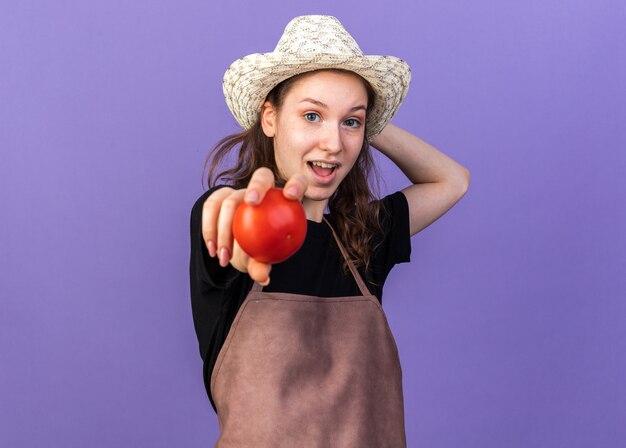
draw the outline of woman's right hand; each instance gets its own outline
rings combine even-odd
[[[276,185],[272,170],[263,167],[256,170],[253,174],[247,188],[238,190],[228,187],[221,188],[212,193],[204,202],[202,214],[202,233],[210,257],[218,257],[220,266],[225,267],[229,263],[239,271],[248,273],[252,279],[265,286],[269,284],[270,264],[260,262],[248,256],[240,247],[234,239],[232,233],[232,225],[235,211],[240,203],[244,201],[252,206],[260,203],[268,190]],[[301,201],[308,185],[304,176],[297,174],[288,180],[283,190],[284,197]]]

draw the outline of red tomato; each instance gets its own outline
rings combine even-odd
[[[300,202],[284,197],[282,189],[272,187],[266,194],[259,205],[249,205],[242,202],[236,210],[233,223],[233,235],[243,250],[251,257],[261,262],[272,264],[284,261],[296,252],[302,245],[306,235],[307,225],[305,212]]]

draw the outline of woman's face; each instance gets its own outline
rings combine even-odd
[[[279,112],[267,101],[263,107],[262,122],[264,133],[274,139],[274,149],[277,166],[283,177],[287,179],[297,173],[303,174],[309,183],[305,198],[316,201],[326,201],[336,190],[353,166],[363,145],[368,97],[364,84],[357,76],[349,73],[326,71],[319,71],[304,76],[296,81],[289,89]]]

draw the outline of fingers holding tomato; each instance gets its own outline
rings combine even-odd
[[[267,191],[262,201],[257,205],[250,205],[244,202],[238,206],[233,219],[233,235],[243,250],[252,258],[262,263],[272,264],[282,262],[294,254],[302,245],[306,235],[307,225],[305,212],[299,200],[286,198],[282,189],[273,188]]]
[[[275,179],[272,171],[268,168],[263,167],[258,169],[254,172],[246,190],[244,199],[247,204],[256,205],[260,203],[268,190],[275,187]],[[306,179],[302,174],[295,174],[287,181],[283,189],[285,197],[292,199],[302,200],[308,186]]]
[[[255,205],[260,203],[268,190],[274,187],[275,183],[275,179],[273,173],[269,168],[261,167],[254,172],[246,189],[245,198],[245,202],[251,205]]]
[[[232,225],[235,212],[238,206],[243,202],[244,190],[237,190],[225,197],[222,203],[217,222],[217,255],[221,266],[226,267],[231,259],[233,252],[233,242]]]
[[[222,206],[225,199],[237,192],[234,189],[229,187],[224,187],[213,192],[205,201],[203,205],[202,216],[202,233],[204,241],[210,256],[215,257],[218,252],[218,225],[218,221],[222,211]]]
[[[248,268],[248,273],[252,279],[258,282],[263,286],[267,286],[270,282],[270,274],[272,266],[271,264],[259,262],[253,258],[249,258]]]
[[[269,276],[271,269],[271,264],[260,262],[252,258],[242,250],[236,239],[233,241],[233,255],[230,261],[230,263],[233,267],[241,272],[247,273],[253,280],[258,281],[261,285],[266,286],[269,282]]]
[[[306,178],[301,174],[295,174],[288,180],[284,187],[283,192],[286,198],[293,199],[302,200],[307,189],[308,185]]]
[[[218,257],[220,266],[226,267],[229,263],[239,271],[248,273],[250,277],[264,285],[268,284],[271,264],[283,261],[295,253],[303,243],[306,233],[306,217],[301,202],[307,187],[305,176],[295,175],[286,183],[284,189],[274,188],[274,176],[269,168],[261,168],[255,171],[247,188],[239,190],[226,187],[217,190],[208,197],[203,206],[202,225],[202,232],[210,257]]]

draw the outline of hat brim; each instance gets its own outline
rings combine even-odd
[[[262,105],[270,91],[279,83],[293,76],[307,72],[324,69],[333,68],[351,71],[361,76],[370,83],[376,95],[375,105],[367,118],[366,130],[368,138],[378,135],[390,121],[406,96],[410,84],[411,74],[408,64],[399,58],[392,56],[365,55],[361,56],[317,53],[309,55],[295,55],[287,53],[272,52],[249,55],[234,62],[224,75],[223,90],[227,105],[240,125],[245,129],[251,128],[257,119]]]

